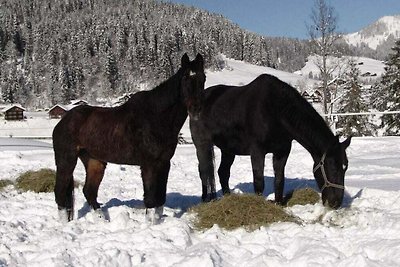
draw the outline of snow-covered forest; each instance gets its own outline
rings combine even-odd
[[[180,56],[185,52],[192,56],[199,52],[204,56],[208,67],[216,69],[222,68],[218,55],[223,54],[229,58],[246,61],[253,64],[271,67],[292,72],[303,67],[310,52],[308,41],[295,39],[264,37],[244,30],[222,16],[186,6],[152,0],[118,0],[114,1],[94,0],[1,0],[0,27],[0,74],[1,88],[12,93],[12,98],[2,99],[8,102],[17,102],[27,107],[40,108],[58,103],[66,103],[71,99],[82,97],[90,101],[98,98],[120,95],[151,87],[172,74],[179,65]],[[342,50],[348,50],[344,44]]]
[[[149,89],[170,76],[177,70],[182,53],[188,53],[192,57],[200,52],[204,57],[209,71],[225,69],[224,57],[290,72],[301,70],[314,53],[310,41],[289,38],[264,37],[245,30],[220,15],[214,14],[192,7],[157,0],[0,0],[0,103],[18,103],[30,110],[47,108],[56,104],[66,104],[80,97],[92,104],[100,104],[108,99],[113,99],[139,90]],[[323,78],[319,71],[306,73],[310,79],[325,80],[335,86],[335,92],[328,93],[339,97],[348,94],[351,80],[360,88],[352,90],[360,95],[352,98],[352,104],[344,98],[330,112],[363,112],[374,110],[396,110],[395,92],[399,90],[394,79],[399,71],[396,60],[399,56],[395,47],[379,59],[386,59],[388,72],[381,81],[380,77],[363,78],[358,83],[358,77],[350,76],[356,74],[363,76],[365,73],[358,73],[355,65],[353,69],[343,67],[341,73],[327,73],[330,77]],[[365,117],[359,126],[366,129],[362,133],[354,128],[354,125],[344,125],[342,120],[340,128],[348,128],[347,134],[374,133],[376,127],[389,128],[387,134],[399,134],[398,115],[385,116],[381,125],[373,126]],[[339,37],[332,50],[337,61],[342,61],[341,63],[331,68],[332,71],[343,65],[343,56],[362,55],[363,53],[371,56],[371,51],[366,51],[362,46],[352,47]],[[391,89],[386,84],[395,84]]]

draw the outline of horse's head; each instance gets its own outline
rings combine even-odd
[[[344,142],[340,143],[338,138],[336,138],[335,142],[322,156],[319,161],[315,162],[313,172],[314,172],[314,176],[320,188],[322,194],[322,198],[323,204],[335,209],[339,208],[342,204],[344,193],[344,178],[348,165],[348,161],[345,149],[350,145],[351,137],[348,137]]]
[[[196,120],[199,118],[202,106],[203,96],[204,92],[204,88],[206,77],[204,71],[204,62],[203,58],[199,53],[193,61],[190,61],[188,55],[184,54],[181,60],[181,65],[183,72],[183,76],[181,82],[181,87],[183,95],[183,100],[186,107],[187,107],[188,113],[191,119]]]

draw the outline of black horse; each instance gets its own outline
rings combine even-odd
[[[150,91],[142,91],[135,94],[123,105],[112,108],[85,106],[79,106],[68,112],[56,126],[53,132],[53,144],[57,169],[56,174],[55,197],[59,210],[66,211],[67,220],[73,220],[73,190],[74,186],[73,173],[78,158],[82,161],[86,170],[86,179],[83,191],[89,205],[95,210],[101,207],[97,201],[98,189],[103,177],[107,162],[121,164],[140,165],[144,191],[144,203],[146,208],[155,208],[164,206],[166,198],[166,188],[171,159],[174,154],[178,141],[178,135],[188,115],[195,118],[199,115],[204,88],[205,79],[203,58],[199,53],[193,62],[185,53],[181,61],[181,67],[177,73]]]
[[[211,87],[205,90],[203,108],[199,119],[190,121],[192,138],[196,147],[203,190],[202,198],[206,201],[215,197],[215,190],[213,156],[213,143],[221,149],[221,161],[218,173],[223,193],[227,195],[230,191],[228,183],[230,175],[230,169],[236,155],[250,155],[253,172],[254,189],[256,194],[262,194],[264,190],[264,162],[266,153],[273,153],[273,167],[275,174],[275,202],[283,203],[284,170],[291,147],[292,140],[296,140],[312,155],[314,162],[314,176],[321,191],[323,203],[327,203],[331,208],[339,208],[342,202],[344,193],[344,177],[348,164],[345,149],[349,146],[351,138],[340,144],[338,137],[333,134],[323,119],[315,110],[293,87],[271,75],[263,74],[247,85],[238,87],[234,86],[219,85]]]

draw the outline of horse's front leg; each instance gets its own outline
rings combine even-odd
[[[251,160],[253,175],[253,184],[255,193],[259,195],[262,195],[264,190],[264,172],[265,158],[265,154],[260,151],[253,151],[251,154]]]
[[[202,183],[202,201],[207,202],[212,200],[216,198],[215,180],[214,171],[214,153],[212,144],[207,145],[202,145],[196,146],[196,150],[197,156],[199,163],[199,173]]]
[[[230,174],[230,170],[235,158],[235,155],[227,152],[223,150],[221,150],[221,161],[220,166],[218,170],[218,175],[220,180],[221,188],[222,186],[222,191],[224,195],[230,193],[229,182]]]
[[[290,152],[291,146],[289,145],[290,146],[283,151],[281,151],[273,154],[273,166],[275,177],[274,185],[275,197],[275,202],[279,204],[283,204],[284,200],[283,196],[284,188],[284,177],[285,179],[284,170],[285,166],[287,162],[288,156]]]
[[[141,166],[142,177],[144,192],[144,202],[146,209],[146,221],[155,224],[159,223],[163,214],[163,205],[165,204],[166,200],[167,181],[170,168],[170,160],[162,162],[153,162],[153,163]]]

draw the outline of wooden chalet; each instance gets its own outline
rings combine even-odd
[[[318,103],[322,102],[322,93],[319,89],[315,90],[311,93],[309,91],[305,91],[301,92],[301,95],[309,102],[314,103]]]
[[[13,105],[4,106],[1,110],[1,111],[4,115],[4,119],[7,120],[22,120],[24,119],[24,115],[25,107],[24,109],[21,105],[15,104]]]
[[[77,106],[83,105],[87,105],[88,103],[87,101],[81,100],[73,100],[75,101],[71,101],[71,103],[67,105],[62,105],[58,104],[49,109],[48,113],[50,119],[56,119],[60,118],[69,110]]]
[[[52,119],[61,118],[68,110],[67,108],[61,105],[58,104],[49,109],[48,113],[50,118]]]
[[[304,98],[307,100],[311,99],[310,98],[310,96],[308,92],[307,91],[303,91],[301,94],[303,97]]]
[[[313,102],[322,102],[323,97],[322,96],[322,92],[318,90],[315,90],[311,96],[312,103]]]

